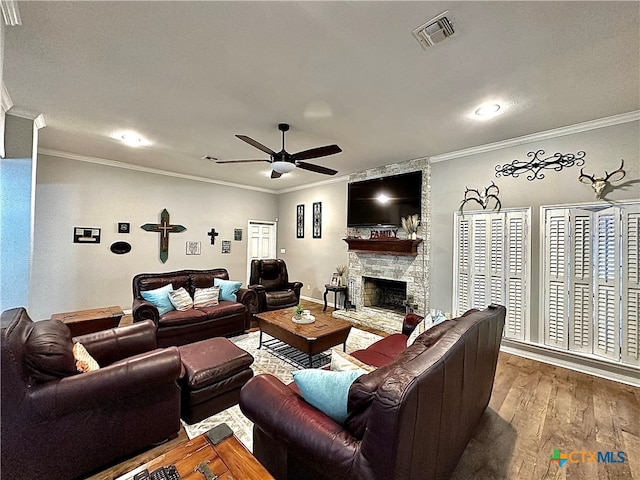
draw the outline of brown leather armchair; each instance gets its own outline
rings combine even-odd
[[[261,260],[252,260],[250,278],[248,288],[256,291],[258,299],[258,309],[257,313],[267,311],[296,306],[300,301],[300,292],[303,285],[301,282],[289,282],[286,263],[281,259],[263,259]]]
[[[69,480],[81,476],[114,460],[176,435],[180,428],[180,393],[177,381],[182,370],[178,348],[156,349],[155,327],[151,321],[72,338],[67,326],[58,321],[48,320],[33,322],[23,307],[2,312],[2,325],[7,327],[0,330],[2,367],[1,372],[1,479],[38,478]],[[73,341],[82,343],[102,368],[94,372],[76,373],[72,351]]]
[[[490,400],[506,311],[503,306],[492,306],[482,311],[473,311],[453,321],[445,322],[419,335],[413,344],[375,371],[361,376],[351,385],[348,395],[348,416],[343,426],[305,401],[293,384],[286,386],[273,375],[261,374],[246,383],[241,392],[240,409],[254,424],[253,453],[277,480],[317,480],[321,479],[362,480],[444,480],[451,477]]]

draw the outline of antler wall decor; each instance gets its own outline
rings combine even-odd
[[[459,210],[462,215],[464,205],[469,201],[474,201],[480,205],[483,209],[487,208],[489,199],[494,199],[496,203],[494,210],[499,212],[501,208],[501,203],[498,197],[499,189],[497,185],[492,181],[490,186],[486,187],[482,193],[476,189],[470,189],[466,187],[463,201],[461,203]],[[495,189],[495,193],[490,193],[493,189]]]
[[[626,173],[623,168],[625,160],[621,159],[621,164],[619,168],[611,173],[605,172],[605,177],[596,177],[584,174],[583,172],[583,168],[581,168],[579,179],[580,183],[591,184],[591,185],[595,193],[596,199],[601,200],[607,192],[606,193],[607,187],[610,187],[610,180],[616,173],[622,173],[622,176],[614,181],[618,181],[625,177]]]
[[[585,151],[579,151],[575,154],[571,153],[563,154],[559,152],[545,158],[540,157],[545,154],[544,150],[540,149],[541,150],[528,152],[527,155],[531,160],[526,162],[515,160],[508,164],[495,166],[496,177],[505,176],[512,176],[516,178],[521,174],[527,172],[532,172],[526,177],[530,181],[537,179],[543,179],[545,176],[542,171],[546,169],[551,169],[555,171],[561,171],[564,167],[580,166],[584,165],[584,161]]]

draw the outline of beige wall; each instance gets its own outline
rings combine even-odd
[[[278,252],[284,248],[286,253],[278,253],[279,258],[284,259],[287,264],[290,280],[303,282],[302,296],[309,298],[322,299],[325,284],[329,282],[336,266],[340,264],[348,265],[347,244],[342,240],[346,233],[346,215],[347,177],[336,182],[278,195],[279,220],[278,225]],[[312,208],[314,202],[322,202],[322,238],[314,239],[312,233]],[[303,239],[296,238],[296,207],[299,203],[305,205],[305,235]],[[333,293],[329,298],[333,301]]]
[[[619,167],[621,158],[625,160],[626,178],[613,184],[622,186],[606,196],[610,203],[631,199],[640,199],[640,122],[635,121],[530,143],[445,161],[433,163],[431,171],[432,187],[432,251],[430,298],[432,304],[452,308],[453,272],[453,214],[457,210],[464,195],[465,187],[482,189],[494,181],[500,190],[499,196],[503,207],[532,207],[532,292],[530,310],[533,325],[532,332],[535,342],[537,335],[539,264],[538,256],[540,241],[539,225],[540,205],[591,203],[597,202],[592,188],[578,181],[580,167],[565,168],[561,171],[545,171],[545,179],[528,181],[525,176],[495,178],[495,167],[516,160],[527,161],[527,152],[542,149],[549,155],[556,153],[575,153],[581,150],[586,151],[584,173],[603,175],[605,170],[612,171]]]
[[[30,314],[36,319],[47,318],[51,313],[119,304],[123,309],[130,309],[132,300],[131,281],[136,273],[169,271],[187,268],[227,268],[232,278],[246,282],[247,225],[248,219],[274,221],[278,214],[278,197],[272,194],[71,160],[40,155],[37,169],[36,210]],[[159,259],[159,234],[144,231],[139,227],[146,223],[158,223],[160,212],[165,208],[169,211],[171,224],[181,224],[187,228],[186,232],[170,234],[169,257],[164,265]],[[100,245],[73,244],[73,228],[77,226],[102,228]],[[128,241],[132,246],[131,253],[116,256],[108,249],[114,241]],[[201,242],[201,256],[186,256],[186,240]],[[131,234],[121,234],[117,232],[117,222],[130,222]],[[222,240],[231,240],[231,254],[221,254]],[[213,247],[207,234],[213,226],[219,234]],[[234,228],[243,228],[243,241],[233,241]]]

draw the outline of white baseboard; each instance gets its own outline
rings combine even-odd
[[[303,295],[300,296],[301,299],[324,305],[324,301],[323,300],[305,296]]]
[[[622,383],[636,387],[640,387],[640,368],[621,364],[616,364],[595,358],[575,355],[567,352],[551,349],[543,346],[523,343],[505,339],[503,339],[500,350],[504,352],[537,361],[606,379]]]

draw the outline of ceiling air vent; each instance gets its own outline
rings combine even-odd
[[[424,49],[437,43],[454,34],[454,30],[451,21],[447,18],[448,10],[439,15],[412,31],[413,36],[415,37]]]

